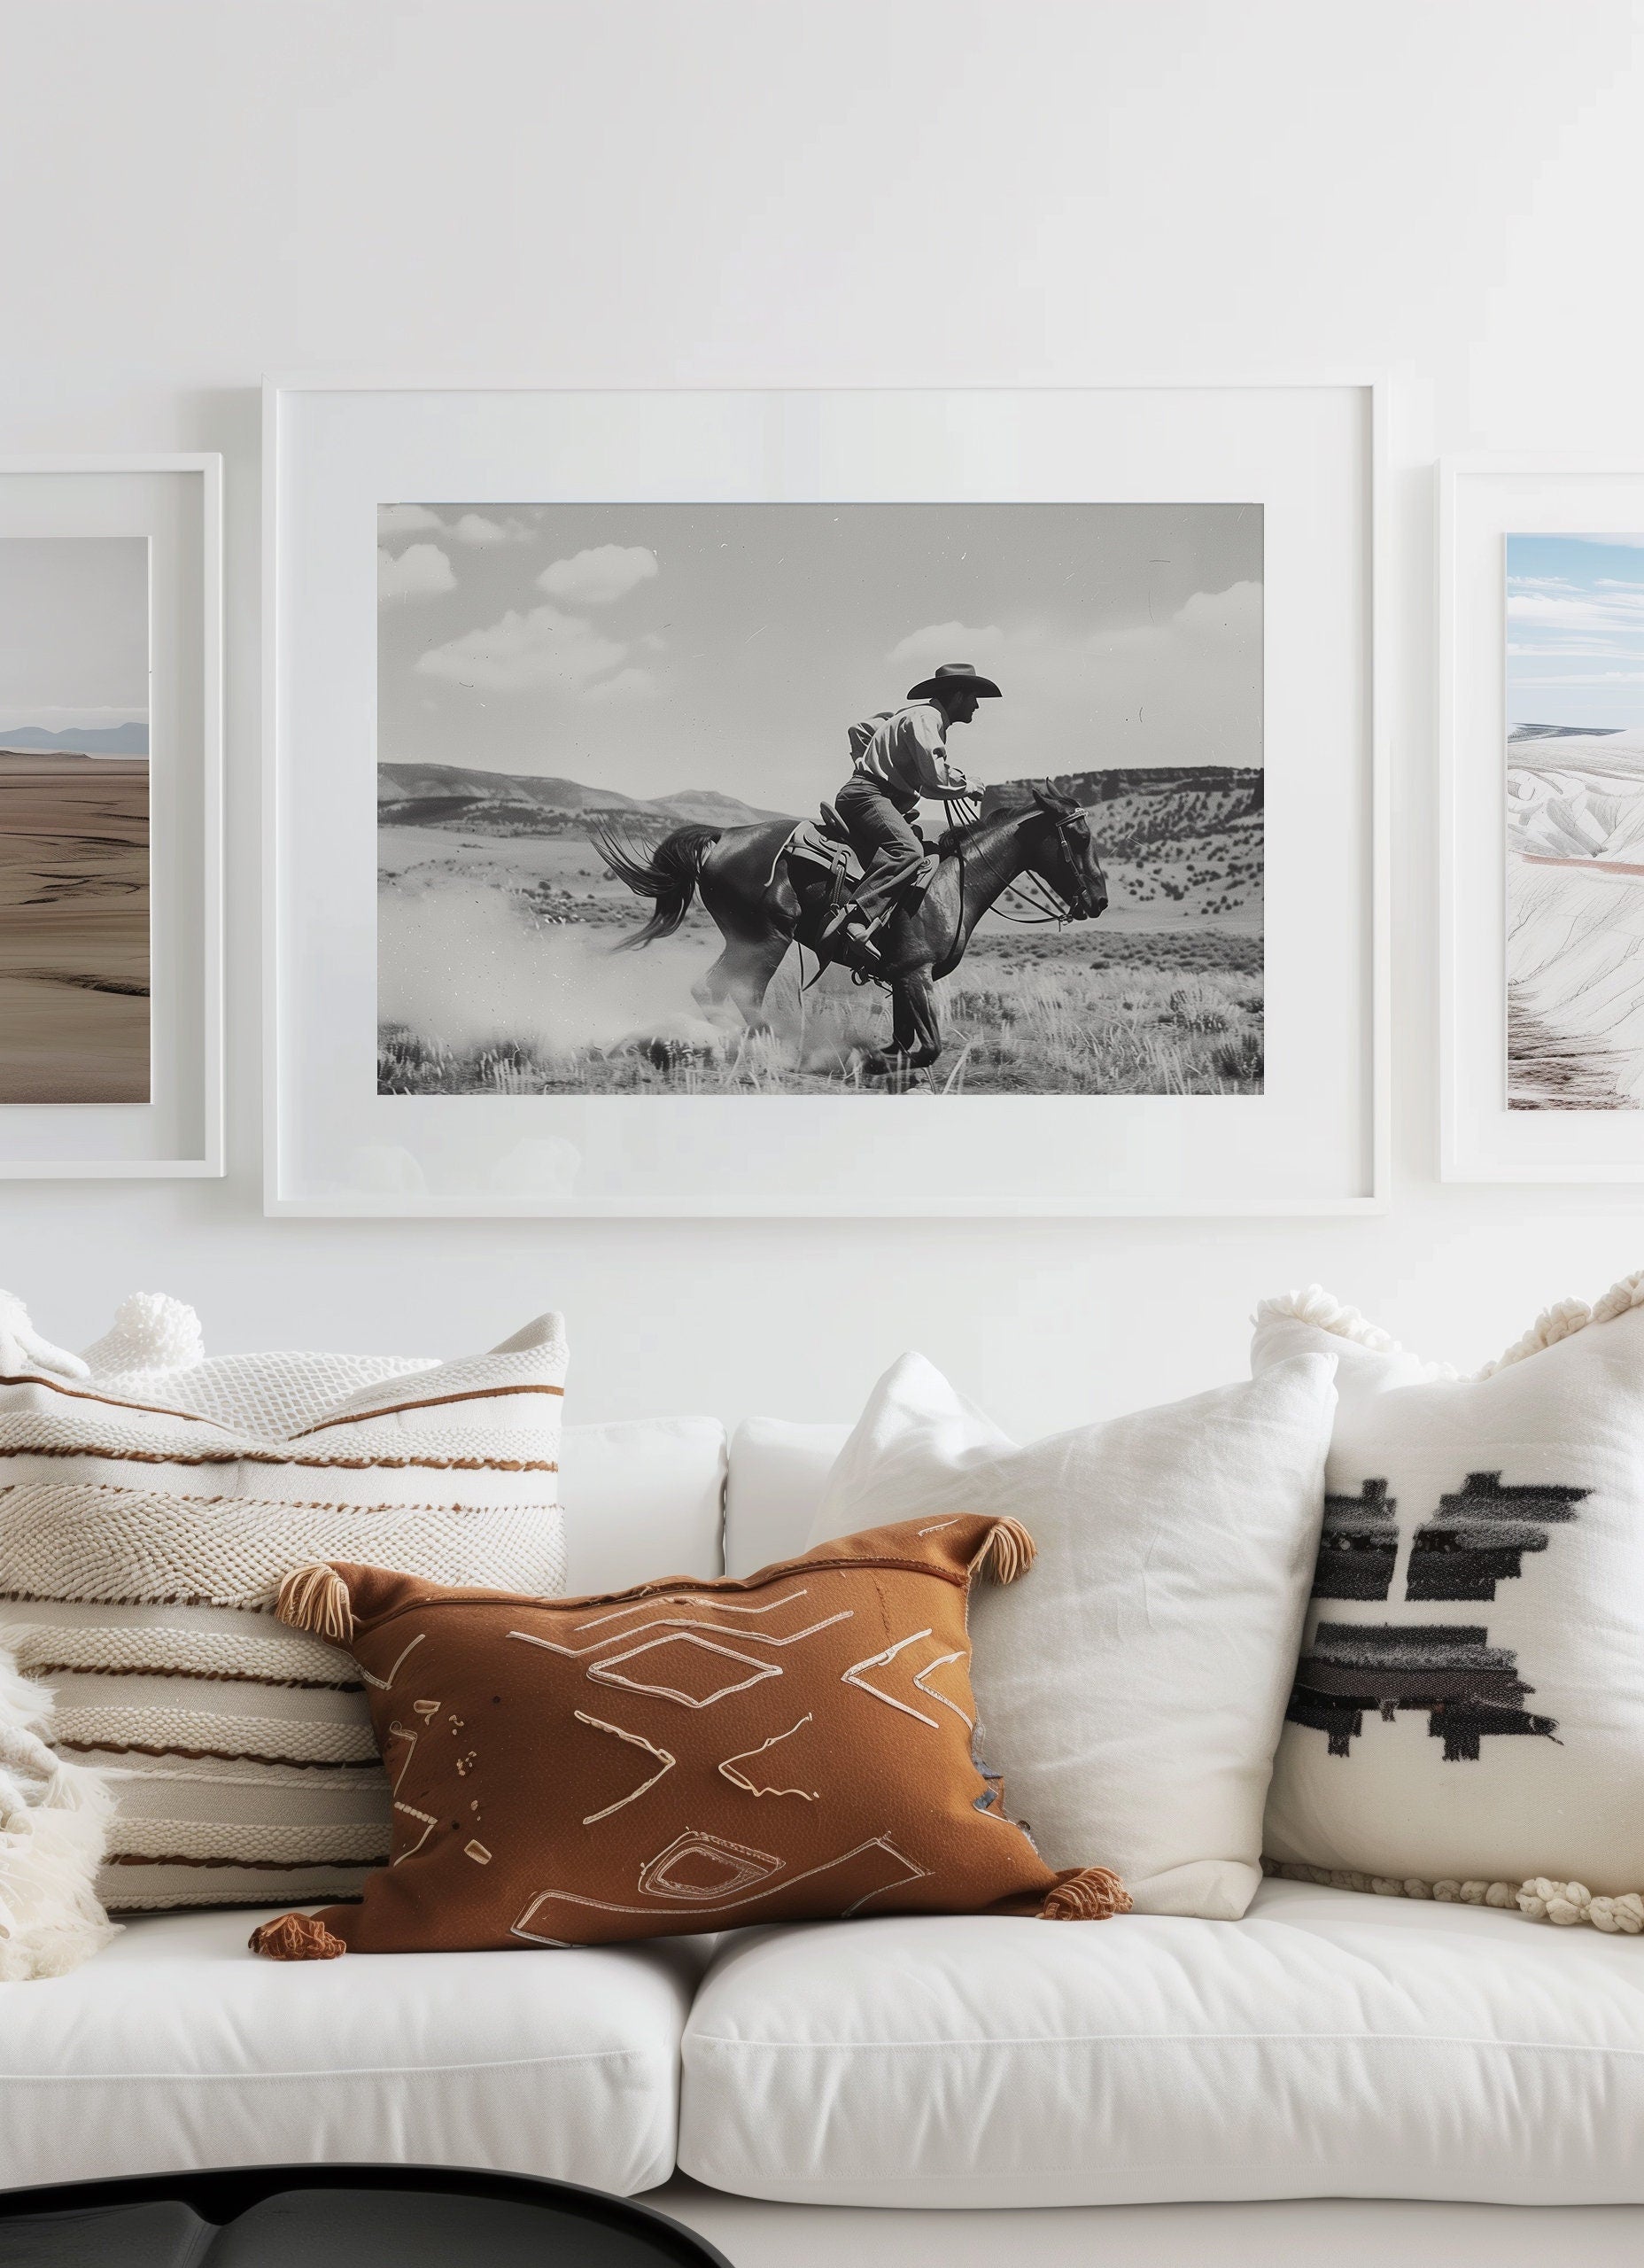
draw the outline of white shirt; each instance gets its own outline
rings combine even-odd
[[[911,802],[921,797],[941,798],[967,790],[964,775],[948,759],[945,741],[946,720],[942,711],[931,703],[915,703],[868,718],[850,728],[849,742],[856,769],[881,786],[895,798]]]

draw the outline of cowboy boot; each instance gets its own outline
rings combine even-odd
[[[874,929],[880,925],[869,923],[854,904],[848,902],[831,916],[820,933],[820,944],[826,947],[837,936],[849,947],[857,965],[872,968],[879,967],[882,958],[874,941]]]

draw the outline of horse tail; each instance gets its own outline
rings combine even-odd
[[[615,950],[635,950],[671,935],[681,926],[697,889],[702,864],[711,848],[718,842],[723,830],[689,824],[669,834],[648,854],[629,847],[607,828],[594,828],[590,835],[595,849],[611,872],[636,895],[654,900],[655,910],[642,928],[619,941]]]

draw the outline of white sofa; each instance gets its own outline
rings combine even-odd
[[[1012,2218],[1008,2256],[1051,2264],[1121,2243],[1136,2260],[1244,2261],[1330,2250],[1333,2268],[1412,2245],[1501,2265],[1561,2242],[1587,2263],[1635,2256],[1644,2222],[1644,1942],[1535,1927],[1515,1915],[1268,1882],[1239,1923],[1140,1917],[1090,1927],[972,1918],[890,1917],[549,1955],[389,1956],[312,1966],[262,1963],[244,1951],[256,1915],[233,1911],[136,1919],[98,1960],[56,1981],[0,1986],[0,2187],[194,2165],[316,2159],[439,2162],[553,2175],[652,2200],[704,2229],[738,2262],[942,2260],[945,2268],[1001,2256],[1002,2223],[959,2208],[1066,2208]],[[730,1445],[711,1420],[567,1429],[562,1464],[575,1588],[604,1588],[662,1573],[743,1573],[803,1545],[822,1479],[846,1429],[750,1421]],[[1404,2205],[1280,2204],[1281,2200],[1409,2200]]]

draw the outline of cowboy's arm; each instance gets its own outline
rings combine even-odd
[[[919,791],[923,797],[947,802],[972,793],[963,773],[948,757],[941,719],[935,711],[912,712],[906,720],[907,734]]]

